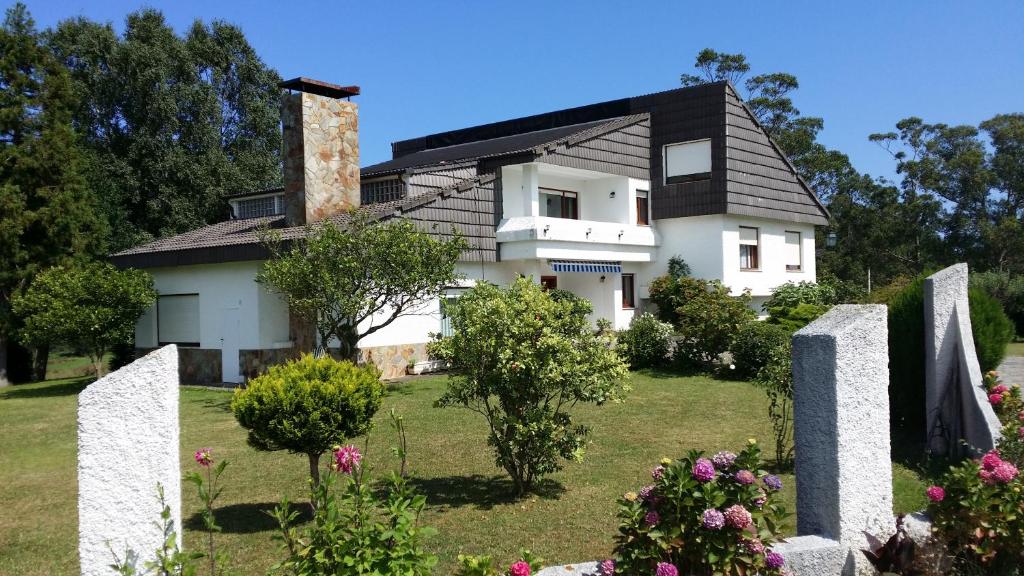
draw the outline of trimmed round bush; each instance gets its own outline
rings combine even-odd
[[[668,323],[659,321],[652,313],[644,313],[634,317],[628,329],[620,333],[618,337],[618,348],[620,353],[629,363],[632,369],[636,369],[657,366],[665,363],[669,354],[671,343],[672,325]]]
[[[749,380],[755,377],[758,373],[769,361],[774,349],[786,345],[792,333],[782,326],[762,321],[751,321],[741,327],[734,340],[731,351],[735,368],[733,375],[738,378]]]
[[[358,366],[348,361],[337,361],[329,357],[319,358],[306,354],[299,359],[271,367],[268,372],[249,381],[247,387],[236,389],[230,408],[239,424],[248,430],[248,443],[258,450],[271,451],[283,450],[307,455],[314,484],[319,484],[318,461],[323,453],[347,439],[363,435],[369,430],[372,418],[380,406],[384,393],[378,370],[372,365]]]
[[[969,294],[970,314],[974,341],[979,362],[982,372],[996,369],[1004,358],[1007,346],[1014,336],[1014,327],[999,301],[987,294],[984,290],[977,288],[971,288]]]

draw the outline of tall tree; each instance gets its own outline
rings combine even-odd
[[[71,120],[74,99],[66,69],[46,48],[26,7],[19,2],[7,10],[0,31],[0,259],[0,381],[7,377],[7,348],[18,322],[10,308],[11,298],[39,272],[49,266],[102,253],[106,228],[96,212],[93,197],[82,174],[82,164]],[[45,350],[36,356],[45,359]]]
[[[280,131],[278,121],[278,74],[260,59],[238,27],[218,21],[208,24],[196,21],[184,36],[177,35],[160,12],[148,8],[128,15],[123,35],[118,36],[110,25],[79,18],[63,21],[48,36],[49,46],[69,69],[79,103],[74,112],[74,123],[83,135],[88,155],[88,178],[101,198],[105,213],[116,232],[112,240],[113,250],[124,248],[158,237],[180,233],[223,218],[227,212],[226,194],[276,185],[280,178]]]

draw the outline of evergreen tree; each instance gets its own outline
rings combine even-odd
[[[68,76],[64,67],[46,48],[25,6],[19,2],[7,10],[0,31],[0,380],[6,380],[8,346],[18,322],[11,312],[10,299],[42,270],[53,265],[76,259],[86,259],[102,253],[105,225],[96,212],[93,197],[82,175],[82,164],[71,122],[71,112],[74,102]],[[44,372],[46,351],[43,347],[36,355]]]

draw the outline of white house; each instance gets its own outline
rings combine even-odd
[[[440,235],[456,227],[472,244],[459,265],[467,284],[453,287],[442,298],[453,298],[478,279],[505,285],[519,275],[531,276],[544,286],[569,290],[592,301],[594,319],[606,318],[621,330],[646,303],[650,279],[665,273],[669,257],[682,256],[697,277],[719,279],[736,293],[750,289],[757,308],[773,288],[788,281],[815,281],[814,226],[827,224],[827,212],[727,81],[661,92],[441,133],[394,143],[392,160],[359,168],[357,106],[349,100],[360,90],[302,78],[283,82],[284,187],[232,196],[233,219],[114,254],[115,264],[148,269],[154,277],[160,300],[137,324],[136,345],[144,349],[172,342],[180,345],[182,380],[194,382],[237,382],[316,343],[308,326],[290,316],[287,303],[253,281],[266,255],[255,232],[263,224],[280,229],[285,239],[302,236],[302,225],[327,218],[344,225],[348,208],[357,208],[378,219],[407,218]],[[403,373],[410,361],[422,359],[429,334],[446,330],[438,300],[360,342],[363,357],[380,365],[388,377]]]

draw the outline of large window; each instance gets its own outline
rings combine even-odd
[[[624,273],[621,275],[622,279],[622,307],[625,309],[634,309],[636,304],[635,291],[634,274],[630,273]]]
[[[579,200],[576,192],[545,188],[539,188],[540,212],[542,216],[558,218],[579,219]]]
[[[709,179],[711,175],[711,143],[710,139],[667,145],[664,148],[664,161],[665,183],[670,184]]]
[[[361,199],[361,204],[367,204],[387,202],[401,199],[405,197],[405,183],[399,176],[394,176],[373,180],[365,180],[360,183]]]
[[[637,190],[636,195],[637,225],[649,226],[649,192],[645,190]]]
[[[759,270],[760,266],[759,253],[759,229],[752,227],[748,227],[740,226],[739,231],[740,238],[739,243],[740,269],[750,271],[755,270]]]
[[[174,344],[185,346],[198,347],[200,342],[199,319],[199,294],[177,294],[175,295],[159,295],[157,302],[157,316],[158,338],[159,345]]]
[[[238,218],[251,218],[283,214],[284,210],[283,195],[277,195],[239,200],[236,205]]]
[[[802,250],[801,233],[793,231],[785,231],[785,254],[786,270],[794,272],[802,271]]]

